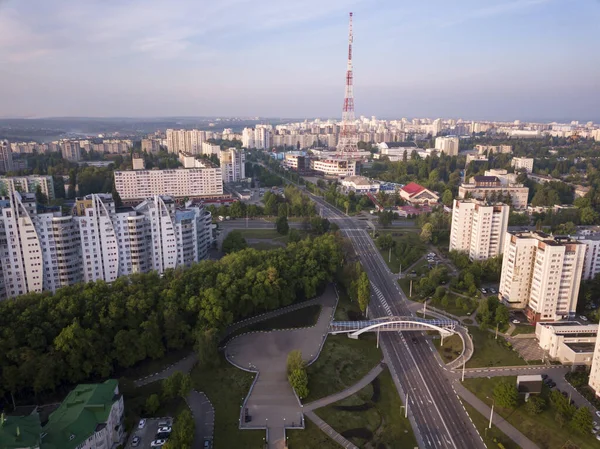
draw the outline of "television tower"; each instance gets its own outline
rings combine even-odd
[[[353,35],[352,23],[353,13],[349,12],[349,19],[348,59],[347,64],[344,105],[343,108],[341,129],[337,148],[337,152],[344,156],[354,157],[358,154],[358,149],[357,145],[358,141],[357,129],[355,124],[354,109],[353,78],[352,53]]]

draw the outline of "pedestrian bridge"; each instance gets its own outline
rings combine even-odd
[[[329,332],[331,334],[347,333],[349,337],[356,338],[361,334],[365,332],[394,331],[423,331],[434,330],[439,332],[443,335],[453,334],[458,323],[454,320],[446,319],[427,319],[410,316],[405,316],[399,317],[394,316],[390,317],[384,317],[370,320],[356,321],[334,321],[330,323]]]

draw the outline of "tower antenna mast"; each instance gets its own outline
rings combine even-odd
[[[353,75],[352,55],[353,37],[353,29],[352,25],[353,13],[349,12],[349,19],[348,55],[345,89],[345,94],[340,135],[337,148],[338,152],[346,156],[355,156],[358,152],[358,146],[357,148],[358,138],[355,121],[354,110]]]

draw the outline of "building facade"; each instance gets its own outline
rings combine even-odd
[[[123,200],[140,200],[157,195],[164,195],[181,198],[215,197],[223,194],[223,181],[221,169],[217,167],[211,168],[174,169],[156,170],[141,170],[115,171],[115,188]]]
[[[39,186],[41,192],[45,195],[48,200],[52,200],[55,199],[54,185],[52,176],[34,175],[30,175],[28,176],[0,177],[0,195],[5,196],[9,193],[7,192],[16,191],[26,193],[36,193]]]
[[[459,186],[458,197],[462,199],[469,197],[482,200],[486,199],[495,200],[500,196],[505,197],[510,196],[510,205],[516,209],[526,209],[528,200],[529,188],[521,184],[509,184],[503,185],[501,180],[496,176],[473,176],[468,183],[464,183]]]
[[[511,162],[511,166],[514,167],[515,171],[517,171],[524,168],[527,173],[531,173],[533,172],[534,158],[514,157]]]
[[[245,154],[243,150],[234,148],[229,148],[228,150],[220,151],[219,158],[221,171],[223,179],[223,182],[228,183],[238,182],[246,177],[245,174]]]
[[[509,205],[498,203],[493,204],[477,200],[454,200],[452,216],[449,251],[459,251],[467,253],[472,261],[484,260],[503,254],[505,234],[508,228]]]
[[[487,153],[488,156],[494,153],[497,154],[508,154],[512,153],[512,145],[476,145],[475,148],[479,154]]]
[[[337,177],[356,176],[356,161],[347,159],[336,159],[332,158],[330,159],[310,159],[310,166],[312,170],[319,172],[326,176]]]
[[[554,237],[535,230],[534,232],[508,233],[503,261],[499,291],[499,299],[511,308],[524,309],[530,321],[555,321],[575,315],[585,256],[585,245],[573,239]]]
[[[446,137],[437,137],[435,140],[435,149],[439,151],[444,153],[449,156],[457,156],[459,151],[459,137],[453,136],[448,136]]]
[[[79,141],[60,141],[60,147],[61,153],[63,158],[72,162],[78,162],[81,158],[81,149]]]
[[[12,151],[8,141],[0,140],[0,172],[6,173],[13,170],[13,164]]]
[[[574,321],[563,321],[558,323],[552,322],[537,322],[535,330],[535,335],[541,349],[543,349],[546,356],[551,359],[567,365],[579,365],[590,366],[592,362],[594,350],[597,338],[598,328],[597,324],[584,324]]]

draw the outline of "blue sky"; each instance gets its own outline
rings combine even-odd
[[[0,0],[0,116],[135,116],[202,115],[292,117],[340,117],[346,59],[348,11],[354,11],[354,53],[356,113],[384,117],[449,117],[471,119],[572,119],[600,121],[600,0],[261,0]]]

